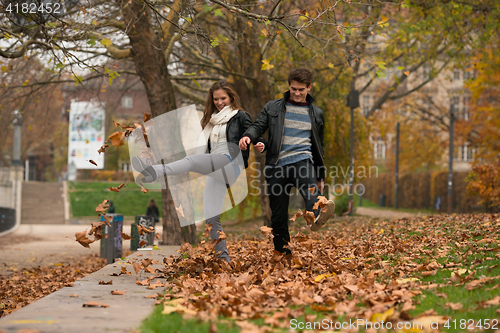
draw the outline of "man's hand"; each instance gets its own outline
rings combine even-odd
[[[245,136],[246,137],[241,138],[239,142],[239,146],[242,151],[244,151],[246,150],[248,145],[251,143],[251,139],[249,137]]]
[[[264,150],[265,146],[264,143],[260,142],[254,145],[254,146],[256,150],[260,153]]]
[[[317,183],[318,191],[321,193],[323,193],[324,185],[324,180],[322,179],[317,179]]]

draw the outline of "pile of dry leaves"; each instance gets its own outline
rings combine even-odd
[[[264,318],[266,323],[275,327],[290,327],[289,319],[304,315],[304,304],[318,311],[324,311],[328,318],[334,322],[341,316],[376,321],[407,321],[413,319],[408,311],[415,308],[412,297],[421,293],[421,289],[437,288],[438,284],[424,284],[418,279],[420,275],[431,276],[441,269],[456,271],[448,283],[465,285],[467,289],[473,289],[500,278],[475,278],[473,267],[481,262],[466,263],[467,255],[483,251],[499,258],[500,218],[495,215],[448,216],[444,215],[391,221],[364,220],[351,223],[345,222],[338,223],[319,233],[304,234],[299,232],[293,237],[290,246],[294,257],[289,260],[274,252],[271,240],[264,238],[227,239],[232,261],[231,265],[215,258],[213,244],[203,241],[195,249],[186,243],[180,248],[181,256],[165,258],[165,268],[141,283],[147,285],[157,278],[164,278],[167,293],[163,301],[164,313],[177,312],[207,320],[222,316],[243,320],[247,319]],[[421,323],[428,317],[438,320],[446,319],[433,312],[425,313],[418,319]],[[436,260],[447,257],[444,263],[440,264]],[[137,262],[136,272],[141,269],[141,264]],[[268,229],[263,228],[263,233],[271,234]],[[208,229],[203,235],[208,236]],[[308,321],[315,320],[309,316]]]
[[[0,276],[0,318],[18,309],[31,303],[36,300],[67,286],[72,286],[73,282],[100,269],[106,265],[106,260],[93,255],[86,257],[74,259],[72,263],[67,265],[61,264],[20,270],[8,276],[4,277]]]

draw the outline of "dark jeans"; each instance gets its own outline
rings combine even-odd
[[[284,166],[267,167],[265,171],[268,193],[270,201],[270,207],[272,212],[271,221],[274,235],[273,242],[276,250],[282,253],[290,254],[291,250],[283,248],[290,240],[290,236],[288,226],[288,212],[290,193],[292,187],[297,188],[304,200],[307,211],[313,211],[316,217],[319,213],[319,209],[314,211],[313,207],[317,200],[317,198],[320,194],[317,187],[317,181],[315,175],[313,163],[308,159],[296,163]],[[315,188],[313,195],[308,189]]]

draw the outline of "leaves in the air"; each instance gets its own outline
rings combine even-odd
[[[141,183],[140,188],[141,186],[141,190],[143,193],[147,193],[149,191],[143,187]]]
[[[299,209],[297,213],[294,214],[292,218],[289,219],[294,222],[295,222],[298,217],[303,216],[303,212]]]
[[[96,162],[93,160],[89,160],[90,163],[96,166],[98,166]]]
[[[77,232],[75,233],[76,241],[82,245],[83,246],[90,249],[90,244],[94,242],[94,240],[89,240],[91,239],[87,238],[87,232],[85,231],[81,232]]]
[[[148,242],[144,240],[141,240],[140,244],[139,242],[139,247],[143,247],[144,245],[148,244]]]
[[[95,211],[98,213],[105,213],[105,212],[109,207],[109,203],[108,205],[109,200],[104,200],[103,202],[96,207]]]
[[[183,210],[182,205],[178,205],[180,206],[175,208],[178,215],[181,219],[185,217],[184,214]]]
[[[266,235],[267,236],[271,239],[275,236],[273,235],[272,231],[273,229],[266,226],[261,226],[260,229],[262,234]]]
[[[125,132],[117,131],[112,134],[108,136],[109,139],[112,145],[119,147],[122,145],[124,145],[124,141],[123,140],[125,137]]]
[[[114,119],[113,122],[114,126],[118,128],[118,127],[122,126],[122,124],[118,122],[117,123]]]
[[[105,144],[101,146],[98,151],[99,154],[104,153],[105,153],[105,149],[110,146],[107,144]]]
[[[203,234],[203,237],[207,238],[210,237],[210,233],[212,229],[212,224],[207,223],[206,222],[205,227]]]
[[[148,114],[144,113],[144,122],[146,122],[151,119],[152,115],[151,117],[151,114]]]
[[[119,188],[111,187],[110,186],[109,191],[118,192],[120,192],[120,189]]]
[[[122,232],[121,233],[122,239],[127,240],[131,240],[132,238],[132,237]]]
[[[141,263],[143,267],[147,267],[152,263],[153,259],[151,258],[145,258],[147,259],[143,259],[142,258]]]

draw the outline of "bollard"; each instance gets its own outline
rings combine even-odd
[[[137,229],[138,224],[142,225],[147,228],[151,226],[155,227],[154,217],[150,216],[135,216],[135,223],[131,227],[131,238],[132,236],[131,245],[131,251],[137,251],[138,249],[151,248],[154,244],[154,239],[156,233],[152,232],[148,234],[144,233],[143,235],[139,235]],[[148,242],[139,248],[140,242],[144,240],[144,241]]]
[[[104,236],[108,235],[108,237],[100,239],[100,258],[107,258],[107,264],[114,263],[115,258],[122,258],[122,238],[121,233],[123,229],[123,214],[108,214],[106,215],[113,218],[111,222],[109,227],[106,223],[102,228]],[[101,215],[101,221],[104,221],[104,216]]]

